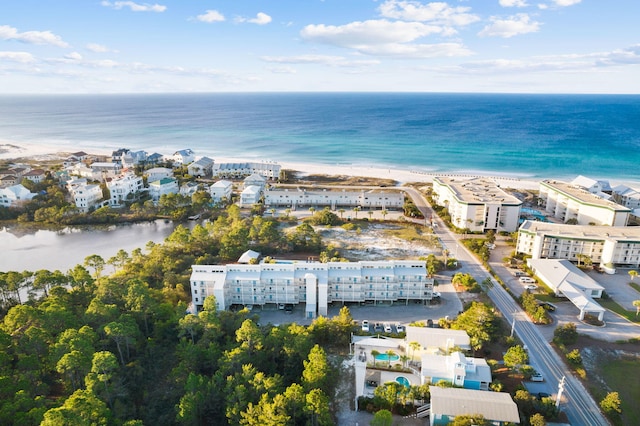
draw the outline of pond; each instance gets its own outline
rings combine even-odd
[[[41,269],[56,270],[66,272],[78,264],[82,264],[87,256],[94,254],[100,255],[105,261],[116,254],[122,248],[130,254],[136,248],[144,249],[148,242],[160,243],[171,234],[176,226],[173,222],[160,220],[150,222],[92,227],[68,227],[58,230],[31,229],[20,226],[7,227],[0,229],[0,245],[2,252],[0,259],[0,272],[15,271],[36,271]],[[193,227],[193,221],[185,226]]]

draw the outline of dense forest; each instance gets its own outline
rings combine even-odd
[[[319,318],[311,326],[259,324],[249,311],[216,311],[215,299],[207,298],[204,310],[197,315],[187,314],[191,265],[232,261],[249,248],[268,254],[296,251],[320,253],[321,239],[307,223],[284,231],[276,220],[258,216],[243,217],[234,205],[212,221],[189,230],[180,226],[161,244],[147,244],[146,251],[120,252],[109,260],[92,254],[70,271],[0,272],[0,302],[3,307],[0,327],[0,424],[7,425],[167,425],[176,424],[317,425],[332,424],[332,399],[336,384],[337,358],[324,351],[347,351],[352,319],[346,307],[334,319]],[[25,292],[31,295],[28,300],[19,300]]]

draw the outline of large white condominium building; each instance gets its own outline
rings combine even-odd
[[[219,265],[193,265],[190,280],[193,305],[199,309],[203,306],[204,300],[207,296],[214,295],[220,310],[228,309],[231,305],[306,304],[306,316],[312,318],[318,315],[326,316],[329,304],[335,302],[354,302],[373,303],[402,301],[407,304],[411,300],[423,302],[433,299],[433,279],[428,277],[424,261],[363,261],[359,262],[333,262],[325,263],[311,262],[265,263],[254,265],[237,264]]]
[[[589,226],[558,224],[534,221],[525,221],[519,230],[516,252],[529,255],[534,259],[564,259],[583,264],[586,255],[593,264],[602,266],[606,272],[615,273],[615,266],[636,268],[640,266],[640,227]]]
[[[453,225],[462,229],[467,228],[473,232],[483,232],[489,230],[513,232],[517,231],[520,211],[521,201],[503,190],[493,181],[485,178],[474,178],[470,179],[442,177],[433,177],[433,199],[439,205],[447,208]]]
[[[630,209],[603,198],[579,186],[564,182],[552,180],[540,181],[540,200],[547,213],[565,223],[573,219],[580,225],[594,225],[627,226]]]
[[[265,206],[288,206],[294,209],[297,207],[327,206],[333,209],[340,207],[361,207],[367,209],[371,208],[390,209],[402,208],[404,204],[404,192],[397,190],[369,190],[365,191],[327,190],[315,190],[276,188],[270,188],[265,190],[264,197]]]
[[[280,165],[272,162],[246,162],[244,163],[217,163],[213,165],[213,169],[212,171],[213,177],[230,178],[240,178],[252,175],[253,174],[257,174],[268,179],[278,179],[280,175],[281,167]]]

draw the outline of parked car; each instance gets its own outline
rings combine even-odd
[[[385,323],[384,326],[384,331],[387,333],[392,333],[392,328],[390,324],[389,323]]]
[[[557,307],[553,304],[549,302],[548,302],[543,301],[539,302],[539,306],[542,306],[544,309],[552,312],[556,310]]]
[[[384,330],[382,324],[378,323],[375,323],[374,328],[374,332],[379,333],[383,332]]]
[[[540,373],[536,372],[531,376],[531,379],[529,379],[533,382],[543,382],[544,380],[543,376]]]
[[[437,291],[433,291],[432,294],[432,298],[439,298],[441,297],[441,293]]]
[[[520,283],[525,284],[532,284],[536,282],[533,278],[526,276],[524,277],[520,277],[519,279]]]
[[[535,290],[539,287],[537,285],[533,284],[528,284],[524,286],[525,289],[531,291]]]
[[[362,323],[361,327],[362,331],[367,332],[369,332],[370,331],[369,322],[368,320],[363,320]]]
[[[538,400],[542,400],[544,398],[549,398],[550,396],[550,394],[543,392],[538,392],[536,395],[536,396]]]
[[[278,309],[280,310],[284,310],[285,308],[285,304],[281,303],[278,304]]]
[[[396,324],[396,329],[397,333],[401,333],[406,331],[404,325],[398,324]]]
[[[285,312],[288,313],[292,313],[293,309],[293,305],[291,304],[286,304],[285,307]]]

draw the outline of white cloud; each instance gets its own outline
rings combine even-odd
[[[443,2],[435,2],[424,4],[414,1],[387,0],[378,9],[381,15],[386,18],[398,19],[406,21],[416,21],[431,22],[445,25],[464,26],[480,20],[481,19],[477,16],[468,12],[472,9],[468,7],[452,7]]]
[[[106,53],[113,52],[117,53],[117,51],[111,49],[106,46],[94,43],[90,43],[86,45],[86,49],[93,52],[98,53]]]
[[[198,15],[196,18],[199,21],[208,23],[219,22],[225,21],[225,17],[221,13],[216,10],[207,10],[205,14]]]
[[[583,0],[552,0],[555,5],[563,7],[570,6],[580,3]]]
[[[268,15],[262,12],[259,12],[255,18],[250,18],[238,17],[234,20],[241,23],[246,22],[251,23],[259,25],[265,25],[271,22],[272,20],[271,16]]]
[[[359,67],[377,65],[381,62],[377,60],[349,60],[342,56],[322,55],[299,55],[297,56],[266,56],[259,58],[262,60],[269,63],[290,64],[316,64],[340,67]]]
[[[106,7],[110,7],[116,10],[120,10],[127,7],[134,12],[164,12],[167,8],[166,6],[157,4],[152,4],[144,3],[142,4],[131,1],[118,1],[114,2],[106,1],[102,1],[101,5]]]
[[[63,41],[60,36],[55,35],[50,31],[28,31],[20,33],[17,29],[6,25],[0,27],[0,39],[9,40],[14,40],[25,43],[41,45],[52,45],[65,48],[70,46],[69,44]]]
[[[528,6],[528,5],[525,0],[499,0],[499,4],[504,7],[524,7]]]
[[[30,63],[35,61],[33,55],[27,52],[2,51],[0,51],[0,61],[8,61],[22,63]]]
[[[526,14],[518,14],[504,19],[500,19],[496,17],[490,17],[491,24],[486,26],[479,34],[481,36],[496,36],[505,38],[509,38],[520,34],[524,34],[538,31],[540,27],[540,23],[535,21],[531,21],[529,16]]]
[[[283,66],[279,67],[267,67],[267,70],[275,74],[297,74],[297,70],[291,67],[286,66]]]
[[[83,58],[81,54],[77,52],[72,52],[70,53],[65,55],[64,57],[71,60],[78,61],[82,59]]]

